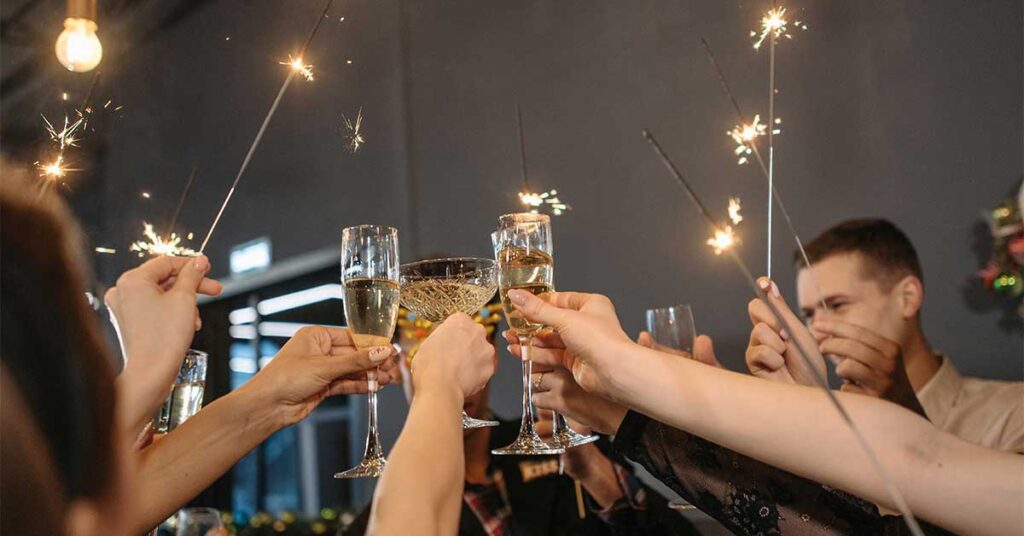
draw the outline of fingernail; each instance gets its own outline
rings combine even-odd
[[[194,263],[194,267],[198,270],[202,271],[206,271],[209,267],[209,262],[208,258],[204,255],[200,255],[195,258]]]
[[[520,290],[509,290],[508,295],[509,299],[514,303],[518,305],[525,304],[527,292]]]
[[[506,346],[506,350],[510,353],[512,353],[512,349],[513,347],[511,344]]]
[[[764,277],[757,279],[757,284],[763,291],[767,291],[771,283],[769,282],[771,281]]]
[[[389,346],[381,346],[372,349],[369,354],[371,361],[376,362],[380,362],[388,358],[393,350],[393,347]]]
[[[775,284],[773,280],[770,284],[771,289],[771,293],[774,297],[778,298],[782,297],[779,290],[776,284]]]
[[[789,335],[786,329],[784,328],[782,329],[781,329],[779,333],[782,340],[787,341],[789,341]]]

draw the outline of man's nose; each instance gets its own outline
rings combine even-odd
[[[829,317],[826,312],[820,308],[816,308],[813,316],[808,323],[808,327],[812,335],[819,344],[823,342],[828,337],[827,334],[820,332],[813,327],[816,322],[825,320]]]

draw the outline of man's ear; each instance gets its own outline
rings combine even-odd
[[[909,319],[918,315],[923,304],[924,291],[923,284],[920,279],[913,275],[907,275],[898,282],[893,290],[899,305],[901,316],[905,319]]]

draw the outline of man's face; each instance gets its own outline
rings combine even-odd
[[[906,321],[902,314],[895,286],[887,290],[866,271],[870,269],[859,253],[842,253],[827,257],[810,267],[817,280],[817,286],[806,268],[800,270],[797,277],[797,287],[798,301],[803,318],[809,324],[815,320],[839,320],[866,328],[889,339],[902,344],[906,331]],[[831,312],[825,313],[822,308],[818,287]],[[814,336],[820,340],[824,337],[815,331]]]

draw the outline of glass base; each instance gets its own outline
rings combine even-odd
[[[461,416],[462,418],[462,429],[472,429],[486,427],[494,427],[500,424],[498,421],[490,420],[482,420],[471,417],[463,411]]]
[[[345,471],[334,474],[334,479],[361,478],[375,478],[381,476],[385,469],[386,465],[386,460],[382,457],[372,458],[362,460],[357,466]]]
[[[685,501],[680,500],[678,501],[672,501],[668,503],[669,508],[675,510],[680,511],[691,510],[695,510],[697,507]]]
[[[554,446],[568,449],[588,444],[598,440],[600,436],[594,435],[584,436],[567,427],[562,431],[553,435],[550,443]]]
[[[495,449],[490,452],[494,455],[555,455],[565,453],[565,448],[550,445],[542,440],[535,434],[531,435],[521,435],[511,444],[503,448]]]

